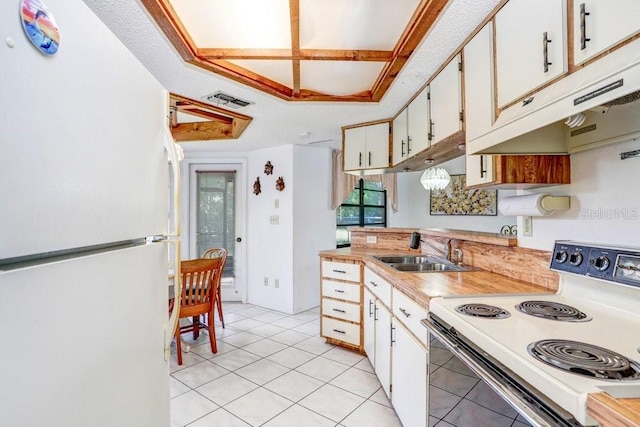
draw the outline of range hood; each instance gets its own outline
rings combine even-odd
[[[640,39],[620,48],[589,65],[572,73],[540,91],[525,101],[503,110],[489,132],[467,143],[467,154],[539,154],[572,153],[640,137]]]

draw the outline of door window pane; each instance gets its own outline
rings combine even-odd
[[[197,222],[196,245],[198,256],[201,257],[207,249],[217,247],[225,248],[229,254],[222,277],[235,277],[234,267],[235,235],[235,172],[231,171],[197,171],[197,203],[198,209],[196,218]]]

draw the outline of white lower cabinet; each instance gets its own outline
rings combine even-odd
[[[428,427],[427,392],[428,352],[426,346],[428,339],[427,331],[419,321],[427,317],[427,310],[365,266],[365,286],[363,296],[363,330],[364,350],[384,390],[404,427]]]
[[[364,291],[363,324],[364,350],[372,367],[375,367],[375,322],[374,318],[375,308],[375,297],[365,286]]]
[[[428,384],[427,380],[428,366],[428,354],[426,348],[410,334],[404,326],[398,322],[394,320],[394,338],[392,358],[392,387],[391,402],[404,427],[428,427],[428,415],[427,402]]]
[[[377,376],[387,397],[391,398],[391,338],[392,333],[391,316],[391,312],[383,305],[378,302],[374,308],[375,330],[375,364],[374,369]]]

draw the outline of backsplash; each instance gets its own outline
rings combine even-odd
[[[534,284],[554,291],[558,289],[558,273],[549,270],[551,252],[542,250],[518,247],[515,240],[496,234],[463,230],[440,230],[397,228],[369,228],[351,229],[352,248],[363,248],[393,250],[403,253],[412,252],[443,256],[423,242],[420,249],[416,250],[409,249],[409,237],[412,232],[417,231],[421,232],[421,239],[430,243],[437,247],[443,247],[446,240],[451,239],[451,249],[459,248],[463,251],[465,264],[470,265],[515,279]],[[376,243],[366,241],[375,237]]]

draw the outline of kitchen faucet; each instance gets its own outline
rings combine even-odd
[[[451,239],[448,239],[445,243],[443,249],[437,247],[429,242],[425,240],[420,241],[424,243],[433,249],[439,252],[444,256],[447,261],[451,261]]]

